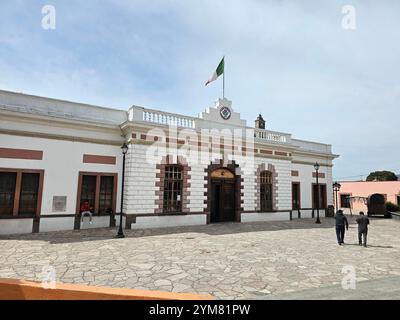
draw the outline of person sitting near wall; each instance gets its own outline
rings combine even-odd
[[[82,203],[81,208],[81,216],[82,222],[85,215],[88,214],[90,217],[89,223],[92,224],[92,218],[93,212],[92,214],[91,209],[88,201],[86,200]]]

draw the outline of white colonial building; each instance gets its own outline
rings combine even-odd
[[[294,219],[314,216],[318,205],[322,217],[328,205],[332,205],[332,160],[338,156],[331,153],[331,145],[294,139],[289,134],[267,130],[260,114],[252,128],[233,110],[230,100],[220,99],[196,118],[133,106],[127,111],[4,91],[0,91],[0,234],[41,232],[115,226],[120,213],[123,158],[121,148],[125,142],[129,148],[126,156],[123,203],[123,224],[126,229],[203,224],[227,221],[245,222]],[[89,217],[81,219],[81,206],[84,201],[89,202],[94,222],[89,225]],[[317,187],[314,165],[317,161],[320,166]]]

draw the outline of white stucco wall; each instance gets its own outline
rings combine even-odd
[[[190,162],[189,158],[189,165],[191,168],[190,174],[191,178],[189,180],[190,186],[188,189],[190,193],[188,197],[189,202],[188,207],[190,212],[202,212],[207,206],[203,201],[208,199],[204,194],[208,189],[204,187],[206,180],[205,182],[205,177],[207,177],[207,173],[204,171],[205,167],[204,165],[197,163]]]
[[[132,229],[149,228],[158,228],[176,226],[184,226],[199,225],[203,225],[207,223],[206,214],[194,214],[196,215],[170,216],[160,216],[138,217],[136,219],[136,223],[132,223],[131,226]]]
[[[261,213],[257,212],[253,213],[245,213],[241,215],[241,222],[248,222],[269,221],[289,221],[290,219],[290,213],[289,211],[285,212],[265,212]]]
[[[51,217],[53,218],[42,218],[40,221],[39,232],[50,232],[54,231],[73,230],[74,228],[74,222],[75,218],[73,217],[59,217],[55,218]]]
[[[148,146],[137,144],[131,144],[126,160],[126,167],[124,201],[124,211],[128,214],[152,214],[157,207],[155,203],[156,197],[155,192],[160,189],[156,185],[156,174],[159,173],[159,169],[156,169],[156,165],[146,161],[146,153]]]
[[[293,163],[291,170],[298,171],[299,175],[298,177],[292,176],[290,181],[296,182],[300,182],[301,204],[301,208],[312,208],[312,185],[316,182],[316,178],[312,176],[315,171],[313,165],[305,164],[299,164]],[[326,184],[327,190],[327,205],[332,205],[332,168],[325,166],[320,166],[319,172],[325,174],[325,178],[318,178],[320,184]],[[312,162],[312,159],[309,160]]]
[[[1,219],[0,222],[0,234],[6,235],[17,234],[21,234],[32,233],[33,223],[33,219]]]
[[[117,208],[119,208],[120,200],[120,190],[122,159],[120,147],[100,144],[76,142],[69,141],[17,136],[0,134],[0,146],[4,148],[39,150],[43,150],[43,160],[6,159],[0,157],[0,168],[31,169],[44,170],[43,192],[41,214],[51,215],[52,214],[75,214],[78,188],[79,171],[97,172],[118,173],[117,198]],[[117,160],[115,165],[91,164],[83,163],[83,154],[90,154],[110,156],[115,156]],[[52,206],[53,196],[67,196],[66,210],[63,212],[52,212]]]

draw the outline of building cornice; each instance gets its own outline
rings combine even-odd
[[[40,132],[41,128],[34,129],[16,128],[6,125],[3,131],[13,132],[19,135],[48,137],[74,141],[104,141],[108,144],[117,141],[104,137],[100,139],[94,137],[97,132],[120,135],[124,135],[129,138],[133,132],[148,134],[150,130],[159,129],[164,131],[168,135],[169,122],[175,125],[178,133],[183,130],[194,130],[197,134],[209,130],[213,130],[214,125],[216,130],[230,129],[253,130],[255,139],[250,143],[252,148],[259,150],[260,156],[269,157],[269,151],[285,153],[290,157],[312,157],[330,161],[340,156],[330,152],[332,145],[292,138],[292,134],[249,127],[242,123],[239,114],[235,113],[239,118],[231,122],[215,121],[215,117],[208,118],[188,116],[135,106],[131,107],[128,111],[56,99],[0,90],[0,113],[2,120],[19,122],[58,128],[65,128],[77,130],[76,136],[73,131],[69,135],[53,133],[54,130],[43,130],[51,132]],[[244,144],[248,148],[244,131],[243,130],[239,144]],[[219,108],[221,103],[232,103],[229,101],[220,99],[215,108]],[[86,137],[78,137],[81,133]]]
[[[294,156],[298,155],[303,156],[310,156],[317,157],[325,159],[334,160],[334,159],[339,157],[339,155],[334,154],[324,153],[312,151],[307,151],[297,148],[293,153]]]
[[[253,145],[255,149],[264,149],[282,151],[290,153],[293,155],[300,155],[311,156],[325,159],[328,158],[332,160],[338,157],[339,155],[307,150],[303,150],[299,147],[291,144],[284,144],[266,141],[264,142],[257,141],[253,141]],[[126,122],[121,125],[121,129],[128,135],[132,132],[140,134],[147,134],[151,130],[158,129],[163,131],[168,135],[168,125],[158,124],[149,125],[149,123],[145,122]],[[179,132],[188,128],[177,127],[177,132],[179,136]],[[194,129],[190,129],[188,130],[193,130],[200,135],[201,131]],[[241,139],[240,143],[243,144],[247,140]],[[325,144],[316,143],[319,145],[323,145]]]
[[[37,138],[49,139],[58,140],[62,140],[74,142],[92,143],[96,144],[109,145],[121,146],[125,138],[121,137],[121,140],[115,140],[101,139],[81,137],[77,137],[64,135],[45,133],[22,131],[14,130],[0,129],[0,134],[20,136],[26,137]]]
[[[316,163],[314,162],[308,161],[304,161],[292,160],[292,163],[295,164],[313,165]],[[333,164],[319,163],[320,166],[325,167],[333,167]]]
[[[110,124],[102,123],[91,121],[85,119],[81,120],[73,119],[67,119],[55,116],[45,115],[40,115],[25,113],[21,113],[17,111],[4,110],[0,109],[0,114],[4,120],[5,119],[29,122],[39,124],[43,124],[48,125],[49,123],[58,125],[62,125],[67,126],[72,128],[77,127],[81,128],[83,127],[94,130],[116,130],[120,131],[119,126]]]

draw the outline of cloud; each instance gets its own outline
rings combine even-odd
[[[54,0],[53,4],[57,10],[57,31],[45,31],[40,28],[41,8],[46,1],[18,1],[12,4],[0,2],[0,84],[2,88],[114,107],[127,108],[134,104],[195,116],[222,94],[220,80],[205,88],[204,82],[214,70],[222,56],[226,55],[226,96],[233,100],[233,106],[251,125],[259,112],[263,114],[269,129],[293,133],[294,137],[332,143],[334,152],[341,155],[334,168],[334,175],[338,177],[368,172],[380,167],[400,171],[391,159],[400,156],[398,136],[399,64],[400,45],[398,41],[400,27],[398,2],[352,1],[357,13],[357,30],[347,32],[341,28],[342,8],[348,1],[246,1],[242,0],[220,1],[208,1],[138,0],[66,1]]]

